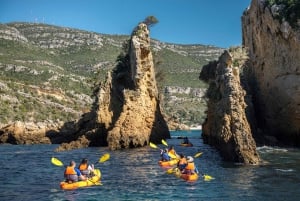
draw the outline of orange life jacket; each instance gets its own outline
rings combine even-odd
[[[194,162],[189,162],[185,168],[187,170],[195,170],[195,166]]]
[[[68,175],[77,175],[76,171],[75,171],[74,167],[68,166],[65,171],[65,174]]]
[[[79,166],[79,170],[82,171],[83,170],[87,170],[88,168],[88,164],[80,164]]]
[[[182,158],[180,159],[178,164],[180,165],[187,164],[187,162],[186,158]]]
[[[88,169],[88,164],[80,164],[78,169],[80,170],[81,174],[87,176],[90,172]]]

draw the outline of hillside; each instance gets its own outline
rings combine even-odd
[[[80,30],[35,23],[10,23],[8,24],[0,24],[0,125],[17,120],[38,122],[45,121],[73,121],[80,117],[82,113],[89,111],[93,100],[93,88],[94,84],[104,80],[107,71],[114,67],[118,56],[122,50],[122,45],[124,41],[129,39],[129,36],[121,35],[111,35],[101,34]],[[197,45],[184,45],[165,43],[153,39],[151,43],[153,48],[157,72],[160,76],[158,85],[164,98],[163,105],[165,111],[168,115],[177,119],[181,122],[189,125],[202,123],[204,116],[205,102],[202,98],[206,85],[198,79],[202,66],[210,61],[218,58],[224,49],[211,46]]]

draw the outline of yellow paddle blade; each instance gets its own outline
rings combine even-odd
[[[151,148],[156,148],[154,149],[158,148],[155,144],[150,142],[149,144]]]
[[[63,163],[58,159],[54,157],[51,158],[51,163],[57,166],[63,166]]]
[[[167,142],[163,139],[161,141],[163,145],[168,146]]]
[[[199,157],[204,153],[200,152],[196,154],[195,153],[194,158],[195,158]]]
[[[101,163],[106,161],[110,158],[110,154],[108,153],[106,153],[99,159],[99,163]]]
[[[212,176],[204,174],[203,176],[204,180],[205,181],[209,181],[215,178],[212,177]]]

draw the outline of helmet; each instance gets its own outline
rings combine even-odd
[[[187,156],[187,162],[193,162],[194,161],[193,157],[189,156]]]

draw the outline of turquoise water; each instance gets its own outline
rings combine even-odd
[[[269,163],[263,166],[241,166],[223,162],[215,150],[202,142],[199,131],[193,131],[187,132],[183,131],[171,132],[173,138],[167,140],[169,145],[174,145],[177,152],[192,156],[199,151],[203,152],[202,156],[194,160],[200,172],[214,176],[214,180],[207,182],[201,179],[193,183],[189,183],[165,173],[165,170],[158,166],[159,150],[148,147],[130,150],[110,151],[106,148],[90,148],[57,153],[53,151],[58,145],[0,145],[0,162],[2,169],[0,176],[0,200],[7,201],[7,200],[28,201],[36,200],[41,201],[59,201],[68,200],[72,201],[113,200],[216,200],[244,200],[248,201],[259,200],[300,200],[300,150],[268,147],[258,147],[261,156]],[[79,189],[72,191],[64,191],[59,188],[59,183],[63,178],[64,168],[52,165],[50,161],[52,156],[56,157],[66,164],[71,160],[78,162],[85,156],[95,163],[106,151],[111,154],[110,160],[95,166],[101,169],[103,185]],[[179,147],[181,140],[176,138],[183,135],[189,137],[195,147]],[[164,145],[158,145],[161,149]]]

